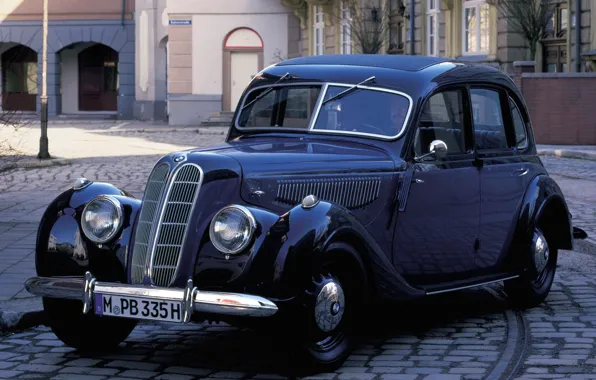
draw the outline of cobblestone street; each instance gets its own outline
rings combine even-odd
[[[423,302],[397,306],[371,316],[361,343],[338,372],[314,375],[310,378],[347,380],[440,379],[596,379],[596,251],[588,244],[573,252],[559,251],[559,267],[554,285],[546,303],[532,310],[518,311],[509,305],[499,285],[429,298]],[[199,378],[238,379],[268,379],[287,378],[288,355],[274,346],[270,337],[220,324],[188,325],[182,326],[142,322],[116,352],[93,355],[84,355],[64,346],[47,327],[42,326],[0,336],[0,378],[55,379],[143,379],[147,378],[181,380]],[[54,155],[75,160],[71,165],[17,170],[0,177],[0,302],[31,297],[21,286],[26,278],[34,275],[34,243],[37,225],[48,202],[82,176],[95,181],[111,182],[141,197],[150,169],[162,154],[192,146],[207,146],[221,142],[225,137],[218,128],[209,132],[138,132],[105,128],[65,128],[51,136],[50,149]],[[596,161],[548,157],[541,157],[549,172],[558,182],[566,196],[576,225],[588,231],[592,243],[596,244]]]

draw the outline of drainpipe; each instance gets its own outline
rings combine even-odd
[[[415,0],[410,0],[410,47],[411,55],[415,55],[415,43],[414,39],[415,33],[414,26],[415,28],[415,22],[414,20],[415,14],[414,10],[415,6]]]
[[[576,59],[575,64],[576,68],[576,72],[580,72],[581,70],[581,13],[581,0],[576,0],[576,5],[575,10],[576,16],[576,25],[575,29],[576,39],[576,46],[575,44],[576,55],[575,53]]]
[[[122,0],[121,15],[121,25],[124,26],[125,8],[126,4],[126,0]]]

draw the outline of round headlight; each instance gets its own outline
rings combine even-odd
[[[248,209],[242,206],[234,205],[223,208],[215,215],[211,223],[210,230],[210,238],[213,245],[221,252],[225,254],[237,254],[246,248],[250,243],[256,227],[256,222],[254,217]]]
[[[123,220],[121,203],[115,198],[111,196],[98,196],[86,205],[83,211],[81,219],[81,224],[83,232],[87,238],[96,243],[105,243],[111,240],[119,231],[122,225]]]

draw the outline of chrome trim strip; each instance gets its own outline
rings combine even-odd
[[[258,86],[251,89],[243,98],[241,108],[243,107],[250,93],[262,88],[288,86],[309,86],[316,85],[321,86],[321,91],[315,105],[314,112],[309,122],[308,129],[302,128],[287,128],[283,127],[279,128],[271,127],[241,127],[237,124],[242,112],[239,112],[234,121],[234,127],[241,131],[271,131],[281,133],[288,131],[308,133],[343,135],[351,135],[368,138],[377,138],[385,140],[394,140],[400,138],[404,134],[413,109],[413,100],[411,96],[403,92],[395,90],[364,85],[356,86],[360,89],[390,93],[405,97],[409,102],[409,107],[401,129],[395,136],[388,136],[361,132],[341,131],[318,129],[313,129],[318,119],[322,105],[324,99],[330,86],[345,87],[353,87],[354,84],[341,83],[337,82],[301,82],[299,83],[283,83]]]
[[[440,290],[436,291],[426,292],[426,295],[433,295],[451,292],[473,288],[482,286],[513,279],[519,278],[519,275],[514,275],[512,276],[511,276],[499,279],[471,285],[464,286],[448,289]]]
[[[70,299],[84,301],[88,299],[93,303],[95,293],[120,296],[142,297],[179,302],[186,308],[181,322],[186,323],[190,321],[190,317],[193,312],[227,315],[254,317],[268,317],[277,313],[278,307],[268,299],[254,295],[235,293],[201,291],[194,287],[191,280],[187,281],[187,285],[184,289],[176,288],[168,288],[117,283],[97,282],[90,272],[86,272],[85,277],[31,277],[25,283],[25,287],[29,293],[40,296],[53,298]],[[84,313],[87,313],[94,308],[84,306]]]

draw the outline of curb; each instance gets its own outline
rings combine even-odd
[[[35,159],[31,159],[19,161],[13,164],[7,165],[6,167],[0,168],[0,172],[8,171],[21,168],[40,168],[58,166],[62,166],[72,164],[72,159],[57,158],[53,158],[48,160]]]
[[[564,158],[571,158],[578,159],[591,160],[596,161],[596,149],[594,152],[569,149],[538,149],[537,151],[538,155],[547,156],[554,156]]]
[[[8,301],[4,301],[0,303],[0,333],[6,333],[38,326],[46,323],[45,314],[43,311],[43,307],[41,297],[29,297],[27,298],[16,299]]]
[[[46,324],[45,315],[42,309],[41,311],[20,312],[4,311],[0,311],[0,333],[5,333],[18,331]]]
[[[199,127],[201,128],[193,127],[173,127],[157,128],[153,127],[147,128],[123,128],[111,127],[102,133],[125,132],[155,133],[170,132],[195,132],[202,135],[225,135],[230,127]],[[213,131],[208,129],[214,129],[216,128],[226,128],[226,131]]]

